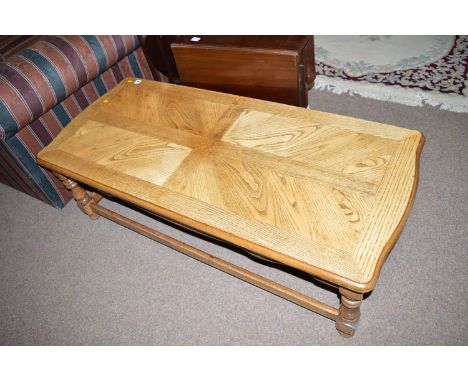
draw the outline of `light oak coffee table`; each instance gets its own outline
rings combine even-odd
[[[360,313],[359,308],[364,294],[374,288],[385,259],[403,228],[415,196],[418,179],[419,157],[425,138],[417,131],[264,101],[226,94],[145,80],[125,79],[121,84],[95,102],[71,122],[52,143],[38,154],[38,164],[54,171],[72,193],[80,208],[93,219],[103,216],[192,257],[291,301],[335,321],[337,330],[344,335],[353,335]],[[236,245],[257,256],[301,270],[338,289],[341,296],[341,306],[335,308],[158,232],[99,205],[100,193],[109,194],[182,226]],[[88,194],[77,182],[95,189],[98,193]]]

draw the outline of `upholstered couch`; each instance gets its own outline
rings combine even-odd
[[[125,77],[154,78],[144,54],[138,36],[18,36],[10,37],[0,36],[0,181],[54,206],[60,208],[64,206],[70,198],[70,194],[53,175],[36,164],[36,155],[45,146],[81,111],[100,96],[106,93]]]

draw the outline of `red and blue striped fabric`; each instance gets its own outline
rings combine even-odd
[[[43,36],[19,35],[8,36],[0,35],[0,61],[7,59],[10,56],[32,44],[34,42],[39,40],[43,38]]]
[[[126,77],[153,78],[147,62],[136,36],[50,36],[37,41],[30,47],[19,52],[0,64],[0,181],[58,207],[62,207],[70,198],[70,194],[53,175],[36,164],[36,155],[46,145],[80,112]]]
[[[133,51],[140,45],[136,36],[51,36],[44,38],[0,63],[0,138],[6,139],[62,101],[81,87],[95,78]],[[141,70],[135,68],[137,72],[141,75]]]

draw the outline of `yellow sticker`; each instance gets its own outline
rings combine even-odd
[[[103,100],[103,103],[107,103],[111,102],[107,99]]]
[[[133,83],[133,80],[129,80],[126,82],[130,83]]]

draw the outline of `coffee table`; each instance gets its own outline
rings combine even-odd
[[[374,288],[385,259],[403,228],[414,199],[418,181],[419,156],[424,142],[424,136],[417,131],[255,99],[182,86],[129,78],[95,102],[72,121],[53,142],[38,154],[38,164],[56,173],[73,195],[80,209],[92,218],[105,217],[192,257],[291,301],[335,321],[337,330],[345,336],[353,336],[359,316],[363,294]],[[101,194],[109,194],[184,227],[231,243],[257,256],[306,272],[321,281],[337,288],[342,299],[339,308],[333,307],[172,238],[99,205]],[[96,190],[91,196],[79,183]]]

